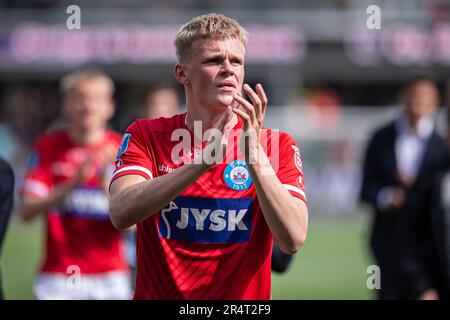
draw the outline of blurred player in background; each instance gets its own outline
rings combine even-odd
[[[114,90],[114,85],[111,79],[102,73],[95,71],[80,71],[65,76],[61,82],[61,92],[63,97],[62,110],[69,124],[67,128],[44,134],[37,139],[21,192],[21,203],[19,212],[24,220],[29,220],[39,215],[44,215],[46,219],[46,243],[44,260],[39,274],[33,288],[36,299],[129,299],[131,295],[129,270],[122,252],[121,233],[114,228],[109,218],[107,186],[113,169],[114,155],[122,138],[117,134],[107,129],[107,123],[114,113],[115,107],[112,97]]]
[[[244,55],[247,38],[245,30],[234,20],[218,14],[211,14],[195,18],[181,28],[175,41],[178,62],[175,68],[175,77],[185,88],[188,112],[169,118],[136,121],[126,131],[116,161],[116,170],[110,186],[111,220],[121,230],[137,223],[137,240],[138,264],[134,299],[270,299],[271,257],[273,238],[277,240],[282,251],[291,254],[299,250],[305,241],[307,228],[307,211],[300,155],[297,144],[289,135],[262,128],[267,100],[262,85],[256,85],[256,93],[249,85],[244,85]],[[182,153],[181,163],[172,158],[172,152],[179,142],[171,138],[175,131],[189,134],[189,149]],[[217,160],[211,164],[200,154],[213,149],[220,153],[238,155],[237,160],[227,163]],[[234,140],[240,140],[227,149],[223,133],[231,129],[242,129],[251,134],[245,138],[242,134]],[[213,127],[222,134],[209,139],[191,135],[200,122],[202,126],[200,134]],[[274,154],[279,156],[279,169],[275,172],[268,160]],[[265,151],[261,143],[262,136],[266,137],[269,146]],[[279,143],[271,150],[270,140],[277,138]],[[240,95],[243,88],[250,101]]]
[[[149,90],[145,96],[143,104],[141,110],[141,118],[155,119],[161,117],[171,117],[176,114],[182,111],[181,108],[179,98],[175,88],[167,84],[159,84]]]
[[[413,297],[415,289],[411,288],[411,280],[408,276],[408,268],[415,268],[408,260],[408,253],[417,249],[416,242],[421,236],[421,232],[413,235],[411,241],[406,240],[410,221],[418,213],[429,216],[430,208],[426,201],[425,191],[430,184],[436,171],[444,165],[448,156],[447,149],[445,143],[435,131],[433,116],[438,104],[438,92],[434,83],[426,78],[420,77],[407,83],[402,94],[402,101],[404,109],[400,117],[377,131],[369,142],[365,156],[361,199],[372,206],[375,212],[370,243],[375,259],[381,271],[381,288],[379,292],[379,299],[409,299]],[[428,288],[422,292],[422,298],[436,298],[435,290]],[[420,225],[419,231],[426,229],[426,225]]]
[[[0,158],[0,178],[1,176],[0,185],[0,252],[1,252],[3,240],[6,233],[7,227],[11,212],[13,204],[14,194],[14,174],[10,165],[2,158]],[[0,274],[0,300],[3,300],[3,295],[1,279],[1,272]]]

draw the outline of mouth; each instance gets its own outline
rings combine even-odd
[[[231,81],[224,81],[220,83],[219,82],[218,86],[221,90],[230,91],[235,91],[236,89],[236,85]]]

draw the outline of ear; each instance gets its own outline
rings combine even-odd
[[[111,98],[110,103],[109,101],[109,106],[107,114],[107,121],[111,120],[112,116],[113,117],[116,110],[116,105],[115,101]]]
[[[189,85],[190,83],[190,81],[185,69],[186,67],[185,65],[177,63],[174,68],[174,75],[178,82],[184,85]]]
[[[60,112],[62,116],[66,119],[68,119],[70,116],[70,111],[69,113],[70,108],[69,103],[67,97],[63,97],[61,103],[60,108]]]

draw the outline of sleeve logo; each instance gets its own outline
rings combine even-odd
[[[31,170],[37,167],[39,162],[39,157],[36,151],[33,151],[30,155],[28,159],[27,165],[27,169],[30,170]]]
[[[118,153],[115,160],[117,161],[120,160],[121,155],[125,153],[128,147],[131,136],[131,134],[129,133],[125,133],[123,137],[122,141],[120,145]]]
[[[302,172],[302,163],[300,155],[300,152],[298,147],[294,145],[291,145],[292,148],[295,152],[294,157],[294,161],[295,165],[300,172]]]

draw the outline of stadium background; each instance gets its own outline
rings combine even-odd
[[[57,88],[59,78],[69,71],[82,67],[97,67],[107,72],[116,83],[117,112],[110,125],[121,132],[134,118],[146,90],[161,83],[174,84],[182,97],[182,87],[173,82],[172,69],[175,58],[172,42],[177,28],[192,17],[206,12],[218,12],[237,18],[250,33],[246,62],[246,79],[251,85],[261,81],[268,94],[270,104],[265,125],[291,133],[298,141],[302,152],[310,214],[310,225],[307,243],[295,257],[293,264],[284,275],[273,275],[273,299],[369,299],[375,296],[366,286],[367,267],[373,263],[367,244],[370,215],[358,202],[361,159],[368,137],[375,128],[398,113],[397,99],[399,89],[405,80],[419,73],[429,75],[438,83],[444,104],[450,68],[450,2],[443,0],[414,1],[402,0],[389,1],[343,0],[326,1],[262,0],[169,0],[161,1],[115,0],[104,3],[100,1],[80,1],[76,3],[81,9],[81,30],[66,29],[67,8],[73,1],[42,0],[14,1],[0,0],[0,154],[13,164],[19,186],[33,139],[57,120],[59,98]],[[13,216],[3,247],[0,262],[6,299],[32,299],[31,284],[39,262],[43,239],[42,220],[25,226]],[[381,10],[381,30],[369,30],[366,23],[368,17],[367,6],[377,4]]]

